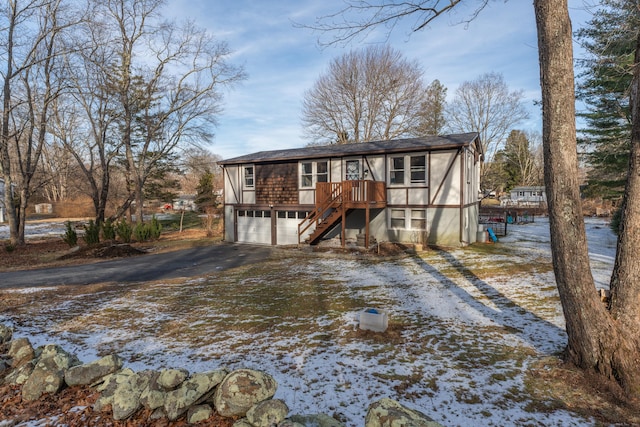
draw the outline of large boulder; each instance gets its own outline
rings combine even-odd
[[[223,380],[228,373],[224,370],[219,370],[202,373],[197,373],[192,376],[181,384],[180,387],[167,393],[165,397],[164,409],[170,421],[174,421],[195,404],[204,396]]]
[[[344,424],[328,415],[324,414],[309,414],[307,415],[293,415],[288,419],[292,423],[299,424],[305,426],[332,427],[344,427]]]
[[[159,384],[158,381],[160,374],[159,372],[155,372],[150,378],[149,383],[147,387],[142,393],[140,397],[140,401],[142,405],[146,408],[151,410],[155,410],[163,407],[165,403],[166,393],[166,389]]]
[[[104,377],[102,383],[96,387],[96,390],[101,393],[100,396],[94,404],[93,409],[99,412],[104,410],[108,406],[112,405],[114,396],[120,385],[129,381],[131,376],[135,375],[135,372],[129,368],[127,368]]]
[[[79,385],[88,385],[92,384],[109,374],[119,371],[123,365],[123,360],[116,355],[109,355],[97,360],[89,363],[72,367],[65,373],[65,383],[70,386]]]
[[[217,411],[223,417],[244,416],[251,407],[260,402],[272,398],[275,394],[277,387],[277,383],[275,379],[269,375],[259,371],[248,369],[239,369],[226,376],[222,382],[217,388],[214,397],[214,404]]]
[[[48,345],[38,349],[39,357],[32,372],[28,379],[24,382],[22,390],[22,397],[24,400],[31,401],[39,399],[44,393],[56,393],[64,386],[64,372],[73,366],[79,364],[77,357],[66,352],[60,346],[54,345]]]
[[[423,427],[443,427],[435,422],[426,415],[418,411],[410,409],[391,399],[384,398],[371,404],[365,419],[365,427],[391,427],[400,426]]]
[[[190,424],[195,424],[207,420],[213,413],[213,408],[207,404],[197,405],[189,408],[187,415],[187,422]]]
[[[118,385],[113,395],[111,406],[113,411],[113,418],[116,420],[124,420],[135,414],[142,406],[140,399],[143,391],[147,388],[154,373],[153,371],[143,371],[132,375],[125,381]]]
[[[3,324],[0,324],[0,344],[3,344],[10,341],[12,337],[13,332],[12,328],[9,327]]]
[[[32,373],[34,369],[34,363],[33,362],[29,363],[26,363],[20,366],[9,371],[4,378],[4,383],[14,385],[23,385],[28,379]]]
[[[10,342],[9,348],[7,354],[12,360],[11,364],[15,368],[23,365],[31,361],[35,358],[35,352],[28,338],[18,338]]]
[[[279,425],[287,416],[289,409],[283,400],[276,399],[271,399],[260,402],[249,409],[246,414],[247,420],[255,427],[269,427],[275,425]]]
[[[165,369],[160,372],[160,375],[157,381],[160,386],[167,390],[173,390],[185,381],[189,377],[189,372],[185,369]]]

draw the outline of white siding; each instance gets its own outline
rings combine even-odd
[[[459,156],[454,152],[449,152],[445,153],[434,153],[431,155],[430,170],[430,179],[432,203],[438,205],[458,205],[460,202],[460,167]],[[450,167],[453,160],[453,167]]]

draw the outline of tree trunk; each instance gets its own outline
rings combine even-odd
[[[627,336],[636,338],[635,343],[636,357],[628,359],[625,368],[633,378],[622,378],[626,383],[625,388],[636,393],[640,393],[640,370],[638,356],[640,349],[640,259],[637,255],[637,251],[640,246],[640,34],[636,41],[633,77],[631,86],[630,101],[632,120],[630,161],[622,208],[622,218],[619,230],[619,234],[615,265],[611,281],[611,298],[610,305],[611,313]]]
[[[544,171],[550,222],[551,245],[555,276],[566,322],[568,342],[566,355],[569,361],[583,369],[592,371],[617,381],[629,394],[638,388],[638,355],[637,338],[625,333],[624,326],[615,321],[598,298],[590,268],[585,230],[579,191],[575,114],[575,102],[572,39],[571,25],[568,13],[567,0],[534,0],[537,25],[543,112]]]

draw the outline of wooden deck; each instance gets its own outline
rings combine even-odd
[[[309,244],[314,244],[341,220],[343,225],[342,238],[344,246],[344,233],[345,219],[348,212],[354,209],[364,209],[366,213],[366,242],[368,246],[369,209],[378,209],[386,207],[386,186],[384,182],[367,180],[352,180],[340,182],[317,183],[316,187],[315,208],[298,226],[298,236],[302,236],[311,226],[316,226],[307,240]]]

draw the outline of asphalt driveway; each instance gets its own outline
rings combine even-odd
[[[142,282],[205,275],[213,272],[260,262],[269,258],[273,252],[273,248],[268,246],[259,246],[222,243],[159,254],[148,254],[90,264],[21,271],[0,272],[0,289],[5,288],[69,285],[84,285],[105,282]]]

